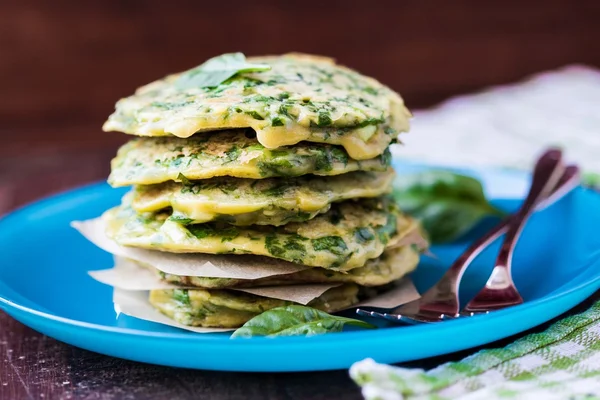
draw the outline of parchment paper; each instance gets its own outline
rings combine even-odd
[[[104,222],[98,218],[81,222],[73,222],[72,226],[95,245],[115,256],[116,262],[113,269],[89,272],[94,279],[114,287],[113,299],[116,311],[140,319],[167,325],[198,333],[210,333],[230,331],[234,329],[192,327],[180,324],[157,311],[148,301],[148,290],[181,288],[181,286],[161,281],[154,272],[128,260],[126,258],[150,265],[166,273],[177,275],[242,279],[254,279],[297,272],[307,267],[267,257],[199,254],[175,254],[150,250],[124,247],[117,244],[105,235]],[[340,283],[331,284],[313,284],[233,289],[261,296],[280,299],[305,305]],[[378,296],[347,308],[351,309],[360,306],[388,308],[397,307],[420,297],[410,278],[404,278],[388,291]],[[420,235],[400,242],[407,244],[418,242]]]
[[[127,258],[150,265],[165,273],[184,276],[211,277],[215,278],[256,279],[277,275],[285,275],[303,270],[309,267],[272,258],[247,255],[242,257],[235,255],[216,255],[195,253],[191,254],[178,254],[121,246],[105,235],[105,222],[100,218],[84,221],[75,221],[70,224],[96,246],[116,256]]]
[[[115,310],[118,314],[121,313],[140,319],[170,326],[198,333],[211,333],[231,331],[236,329],[193,327],[184,325],[177,322],[162,314],[151,305],[148,300],[148,291],[133,291],[116,288],[114,288],[113,297],[113,301],[115,306]]]
[[[158,276],[148,269],[120,257],[115,257],[115,267],[111,269],[88,272],[93,278],[105,284],[112,286],[117,289],[129,290],[146,291],[156,289],[182,289],[184,287],[162,281]],[[264,297],[273,298],[298,303],[304,305],[318,297],[331,288],[342,285],[340,283],[319,283],[315,284],[307,284],[280,286],[269,286],[253,288],[229,288],[226,290],[236,290]],[[199,289],[196,287],[190,287],[190,289]]]
[[[390,290],[370,299],[363,301],[348,308],[368,307],[389,308],[395,308],[420,298],[420,295],[417,290],[412,281],[409,277],[405,277],[396,282],[395,286]]]
[[[148,302],[148,291],[132,291],[114,288],[113,300],[117,311],[133,317],[167,325],[198,333],[211,333],[228,331],[232,331],[235,329],[206,328],[196,327],[192,327],[180,324],[173,320],[165,316],[158,311]],[[361,306],[369,306],[387,308],[395,307],[417,299],[419,296],[411,280],[405,277],[391,290],[376,297],[347,308],[352,309]]]

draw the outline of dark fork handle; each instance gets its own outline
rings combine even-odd
[[[461,271],[467,268],[469,264],[481,251],[507,231],[511,219],[505,219],[491,231],[471,245],[454,263],[455,269],[449,269],[441,280],[418,300],[414,301],[393,311],[393,313],[400,312],[396,310],[402,310],[402,313],[407,313],[400,318],[398,314],[389,314],[396,316],[396,322],[414,323],[412,316],[418,314],[420,302],[427,302],[431,303],[440,301],[440,297],[431,297],[427,298],[428,295],[439,294],[439,287],[452,288],[453,281],[457,285],[454,290],[450,290],[448,305],[449,311],[439,314],[429,316],[431,322],[442,320],[444,316],[452,318],[456,316],[450,308],[456,303],[456,310],[459,310],[458,301],[458,286],[460,283]],[[565,170],[558,183],[551,194],[536,207],[537,211],[542,210],[557,201],[578,186],[580,182],[579,168],[576,166],[569,166]],[[358,309],[357,314],[365,316],[374,316],[383,318],[386,316],[383,313],[387,311],[375,312],[368,310]],[[413,307],[409,307],[412,303]]]
[[[458,296],[459,285],[466,269],[477,256],[486,248],[503,234],[505,233],[510,222],[511,216],[496,228],[492,230],[475,242],[455,261],[436,285],[427,291],[419,301],[419,314],[429,314],[433,317],[443,314],[452,317],[458,315],[460,308]],[[559,150],[552,149],[548,151],[537,160],[532,183],[532,188],[535,183],[541,181],[535,177],[540,174],[545,175],[545,179],[552,178],[546,172],[549,167],[558,167],[555,163],[555,159],[558,155],[559,162],[561,154]],[[554,170],[549,171],[554,173]],[[542,166],[538,168],[541,163]]]
[[[561,162],[561,154],[559,150],[550,150],[540,158],[533,175],[533,180],[528,195],[519,210],[511,217],[506,230],[506,235],[497,257],[494,268],[484,287],[467,305],[463,311],[470,312],[478,312],[494,310],[517,304],[521,304],[523,300],[514,284],[511,271],[513,254],[519,237],[528,219],[538,205],[544,201],[556,186],[565,171]]]

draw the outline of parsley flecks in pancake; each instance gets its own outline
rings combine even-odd
[[[107,225],[107,235],[121,245],[146,248],[171,252],[192,252],[218,254],[253,254],[276,258],[305,265],[343,271],[361,267],[370,259],[379,257],[388,246],[392,246],[414,229],[415,222],[402,214],[388,197],[333,203],[331,210],[308,221],[288,224],[279,227],[255,225],[247,227],[238,227],[223,223],[212,223],[184,225],[168,219],[169,212],[137,214],[130,208],[130,196],[126,197],[123,205],[108,211],[103,217]],[[363,231],[363,236],[373,236],[372,240],[366,241],[355,234],[358,229]],[[339,216],[333,223],[330,217],[331,212]]]
[[[267,148],[276,148],[306,141],[328,143],[343,146],[352,158],[363,160],[378,156],[400,133],[408,130],[410,114],[399,95],[386,86],[353,70],[336,64],[330,58],[293,54],[283,56],[253,57],[247,59],[248,65],[267,65],[271,69],[252,72],[238,72],[216,85],[206,86],[190,84],[181,85],[182,80],[193,84],[196,69],[172,75],[139,88],[132,96],[120,100],[116,105],[116,110],[104,125],[105,131],[117,131],[142,136],[174,136],[186,138],[195,134],[209,136],[219,129],[234,128],[251,128],[256,131],[258,141]]]
[[[217,221],[221,221],[240,226],[256,225],[284,225],[290,222],[300,222],[309,220],[328,211],[332,203],[352,199],[377,197],[390,192],[394,174],[391,169],[385,172],[356,172],[330,177],[322,177],[311,175],[293,178],[273,178],[257,180],[221,177],[191,182],[187,180],[181,183],[169,182],[153,185],[139,185],[134,188],[131,206],[138,212],[155,212],[170,208],[174,212],[169,218],[185,225]]]
[[[184,325],[193,326],[232,328],[239,327],[255,316],[269,309],[296,303],[288,301],[264,297],[238,291],[228,290],[180,289],[168,289],[166,290],[151,290],[149,299],[151,304],[162,313]],[[337,311],[358,302],[359,288],[356,284],[346,284],[330,289],[312,301],[307,305],[328,312]],[[188,302],[181,302],[182,298],[187,298]]]
[[[362,286],[382,286],[401,278],[416,268],[419,261],[419,251],[410,245],[388,249],[378,258],[368,260],[364,266],[345,272],[340,272],[317,267],[307,269],[294,273],[274,276],[253,280],[188,276],[183,276],[164,273],[146,265],[145,267],[153,269],[159,274],[160,278],[168,282],[179,284],[186,287],[193,286],[212,289],[242,287],[277,286],[310,283],[332,283],[337,282],[358,284]]]
[[[333,176],[355,171],[386,171],[391,163],[390,151],[386,149],[382,154],[372,159],[360,161],[352,159],[343,148],[337,146],[305,142],[293,146],[274,149],[268,149],[256,142],[249,131],[241,129],[215,132],[205,136],[200,135],[185,139],[171,137],[153,138],[137,138],[123,145],[111,163],[111,173],[108,180],[112,186],[143,185],[161,183],[171,180],[182,181],[181,176],[189,180],[196,180],[224,176],[241,178],[260,179],[272,177],[293,177],[311,174],[322,176]]]

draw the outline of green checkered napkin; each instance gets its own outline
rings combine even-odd
[[[379,364],[368,358],[353,365],[350,371],[351,377],[361,386],[364,397],[369,400],[429,399],[434,400],[455,399],[468,400],[521,399],[527,400],[584,399],[600,399],[600,301],[587,311],[561,320],[542,333],[529,335],[503,348],[482,351],[458,362],[446,364],[427,372],[419,369],[408,369]]]

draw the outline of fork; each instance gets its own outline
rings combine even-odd
[[[464,308],[463,313],[468,314],[484,313],[514,305],[521,304],[523,300],[513,282],[511,271],[514,249],[527,220],[535,210],[536,206],[544,201],[558,184],[551,179],[537,194],[534,186],[535,180],[532,184],[530,192],[519,211],[512,217],[506,229],[506,235],[498,254],[494,268],[486,284],[480,291]],[[573,173],[578,179],[578,167],[562,170],[562,175]],[[559,176],[559,184],[562,176]]]
[[[512,227],[518,234],[512,233],[511,245],[509,240],[506,249],[514,248],[514,243],[518,237],[524,223],[534,209],[539,210],[548,206],[576,187],[579,181],[579,169],[575,166],[571,166],[564,169],[561,162],[561,153],[557,150],[549,150],[541,157],[536,165],[530,193],[518,212],[504,221],[493,230],[469,247],[467,251],[460,256],[441,279],[419,299],[398,308],[389,313],[384,313],[362,309],[355,311],[360,315],[384,318],[411,324],[426,322],[436,322],[459,317],[459,311],[458,288],[464,272],[473,260],[488,246]],[[510,276],[510,263],[500,260],[499,265],[503,265],[504,285],[500,287],[493,285],[487,285],[486,299],[499,304],[494,309],[502,308],[511,305],[517,304],[522,301],[515,288],[513,292],[518,296],[512,296],[509,303],[502,295],[508,290],[515,287]],[[471,315],[492,309],[484,309],[486,302],[480,302],[461,315]],[[512,249],[501,257],[512,257]]]

